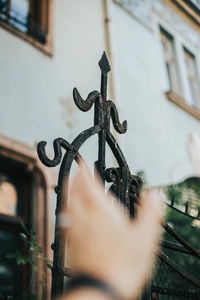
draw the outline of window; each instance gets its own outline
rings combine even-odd
[[[192,3],[199,9],[200,9],[200,0],[191,0]]]
[[[25,39],[30,41],[33,45],[33,41],[35,41],[41,46],[46,46],[51,40],[49,36],[50,35],[51,28],[50,24],[51,20],[50,15],[51,0],[0,0],[0,24],[14,33],[18,34]]]
[[[13,299],[17,299],[16,294],[26,291],[30,277],[31,269],[28,264],[18,266],[14,260],[4,257],[9,253],[15,253],[15,251],[19,251],[25,255],[29,252],[18,233],[23,231],[20,223],[22,220],[28,229],[32,228],[36,231],[38,244],[43,248],[45,256],[52,261],[52,254],[50,247],[53,237],[51,222],[51,207],[49,202],[47,202],[47,198],[50,199],[53,192],[55,173],[49,170],[45,173],[39,164],[39,160],[34,149],[0,135],[0,246],[0,299],[8,299],[6,295],[14,295]],[[50,275],[44,263],[38,260],[38,272],[33,274],[32,279],[32,293],[37,295],[38,299],[50,299]],[[45,280],[47,282],[45,287],[38,283]]]
[[[199,102],[199,96],[198,83],[198,79],[196,65],[195,58],[188,50],[184,48],[184,54],[186,66],[187,74],[188,85],[189,91],[189,97],[188,101],[191,106],[196,107],[200,107]]]
[[[163,46],[164,58],[165,65],[168,82],[168,88],[169,90],[175,92],[173,93],[179,94],[180,93],[179,88],[178,75],[176,63],[175,58],[174,46],[173,37],[162,28],[160,28],[162,45]]]
[[[184,54],[183,58],[181,55],[182,63],[186,65],[186,72],[184,72],[182,79],[187,80],[184,85],[184,89],[182,92],[180,79],[178,75],[178,68],[175,54],[174,43],[174,39],[164,28],[160,27],[161,40],[162,42],[167,81],[168,81],[168,90],[166,93],[167,98],[174,103],[186,111],[200,121],[200,93],[198,85],[198,79],[197,68],[195,58],[193,54],[185,48],[183,48]],[[183,61],[185,57],[185,62]]]
[[[23,221],[28,227],[30,224],[30,177],[24,172],[23,168],[12,161],[0,156],[0,245],[1,243],[0,252],[0,295],[6,296],[18,293],[27,286],[28,272],[27,267],[17,266],[14,260],[7,259],[5,254],[12,253],[18,250],[23,253],[27,253],[19,236],[19,232],[21,231],[20,221]]]

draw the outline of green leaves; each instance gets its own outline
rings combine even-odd
[[[26,235],[23,233],[19,233],[19,234],[22,240],[23,239],[26,243],[27,241],[27,235]]]
[[[21,256],[17,256],[16,259],[16,261],[17,265],[24,264],[27,262],[26,257]]]
[[[52,262],[44,255],[44,251],[42,247],[38,245],[36,233],[33,229],[29,230],[27,228],[23,222],[21,222],[21,226],[23,230],[23,232],[19,233],[19,235],[23,242],[26,247],[27,245],[27,253],[23,253],[19,251],[15,251],[14,253],[10,253],[6,254],[6,258],[15,260],[16,264],[19,265],[23,265],[27,264],[31,267],[32,273],[34,273],[38,271],[38,263],[37,265],[38,260],[42,261],[47,268],[52,269]],[[7,299],[11,299],[28,300],[26,299],[34,300],[38,300],[36,296],[29,291],[31,286],[31,279],[28,286],[28,291],[24,291],[16,298],[15,296],[15,298],[11,295],[7,297]],[[44,288],[46,284],[46,273],[42,271],[42,280],[39,281],[39,284]]]
[[[11,259],[12,259],[16,258],[16,253],[10,253],[6,255],[6,258]]]
[[[25,232],[29,235],[29,232],[25,225],[23,221],[21,221],[20,224],[22,228],[22,230],[23,228]]]
[[[54,268],[53,267],[52,263],[50,264],[51,263],[47,263],[47,267],[50,269]]]
[[[14,259],[16,260],[16,264],[19,265],[24,264],[28,262],[29,262],[29,257],[23,255],[20,251],[15,251],[17,252],[7,254],[6,257],[6,258],[10,259]]]
[[[38,268],[37,264],[32,264],[32,268],[35,273],[38,269]]]
[[[189,217],[179,213],[171,209],[168,209],[167,212],[166,219],[167,223],[171,225],[178,234],[189,243],[192,247],[198,251],[200,251],[200,242],[199,235],[200,237],[200,232],[199,228],[196,228],[192,226],[193,219]],[[199,259],[194,256],[189,256],[189,255],[178,252],[172,251],[165,248],[163,248],[163,252],[165,252],[167,256],[168,256],[174,260],[177,264],[198,279],[199,277],[200,263]],[[175,242],[174,238],[172,238],[166,231],[164,234],[164,240]]]

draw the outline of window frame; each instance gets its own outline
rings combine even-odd
[[[23,203],[25,205],[24,212],[23,216],[17,215],[10,215],[4,214],[0,212],[0,229],[4,230],[8,230],[10,232],[14,233],[18,233],[23,232],[23,230],[20,224],[23,221],[26,227],[30,229],[30,208],[31,208],[29,199],[31,198],[31,193],[30,189],[31,187],[30,174],[27,174],[27,171],[25,177],[25,171],[22,164],[16,164],[16,161],[15,161],[11,159],[4,161],[5,156],[0,155],[0,168],[4,171],[8,173],[16,176],[23,172],[23,179],[25,179],[24,184],[25,189]],[[21,277],[22,281],[21,284],[22,289],[26,290],[27,287],[29,282],[29,275],[30,269],[29,265],[26,264],[21,266]],[[23,254],[27,254],[28,249],[26,245],[23,245],[21,249],[21,250]]]
[[[30,210],[32,210],[33,215],[31,223],[36,231],[38,244],[43,247],[45,256],[50,260],[53,261],[53,256],[51,248],[51,244],[53,240],[53,214],[50,200],[54,198],[54,188],[56,185],[56,172],[52,169],[45,168],[40,161],[37,155],[36,149],[23,144],[0,134],[0,156],[6,157],[4,159],[12,160],[19,164],[23,165],[27,173],[31,179],[31,198],[32,198]],[[38,270],[40,270],[36,275],[33,281],[33,285],[32,287],[35,293],[40,297],[42,287],[38,282],[42,280],[42,269],[46,274],[46,286],[43,295],[43,299],[47,300],[51,300],[51,271],[40,261],[38,261]],[[20,218],[17,216],[0,215],[1,219],[5,226],[9,227],[9,222],[13,222],[19,229],[22,232],[20,224]]]
[[[178,93],[177,93],[170,89],[166,91],[165,91],[164,95],[165,93],[166,98],[188,113],[193,117],[200,121],[200,90],[199,92],[199,96],[197,106],[193,106],[188,103],[189,85],[187,87],[187,71],[185,63],[185,59],[183,49],[185,48],[194,56],[196,65],[196,66],[197,81],[199,85],[199,70],[198,57],[194,54],[196,54],[196,52],[194,48],[192,53],[189,49],[191,48],[185,46],[185,42],[181,39],[177,41],[175,37],[175,34],[173,34],[171,29],[168,31],[169,30],[164,28],[169,26],[165,25],[167,24],[163,24],[162,20],[159,19],[157,22],[157,26],[158,30],[160,45],[161,43],[161,34],[163,29],[164,33],[168,34],[171,39],[171,36],[174,42],[174,53],[176,56],[176,50],[181,51],[180,55],[177,59],[175,55],[176,63],[178,80],[180,92]],[[161,52],[163,58],[163,45],[161,45],[162,50]],[[183,64],[184,67],[180,68],[180,64]]]
[[[190,97],[190,101],[193,102],[193,107],[199,110],[200,110],[200,92],[198,88],[199,82],[199,78],[198,74],[196,58],[195,55],[184,46],[183,47],[183,52],[186,68],[186,76],[188,85],[188,89]],[[188,67],[187,61],[188,61],[191,60],[193,64],[194,73],[192,75]],[[194,90],[192,93],[190,84],[191,82]],[[194,91],[194,99],[192,94]]]
[[[171,91],[169,91],[165,93],[165,94],[168,99],[169,100],[181,108],[195,118],[200,121],[200,110],[191,106],[181,97],[177,95]]]
[[[46,25],[47,34],[45,43],[43,43],[34,38],[33,33],[33,35],[29,35],[19,30],[13,26],[11,24],[0,19],[0,26],[16,36],[17,36],[23,40],[28,42],[35,47],[40,50],[44,53],[50,56],[54,55],[53,54],[53,10],[54,0],[42,0],[41,5],[41,13],[39,17],[40,19],[41,24],[39,25],[43,26]],[[34,10],[33,5],[31,5],[30,12],[30,14],[34,15]],[[9,0],[9,4],[11,0]]]
[[[168,79],[169,85],[169,89],[175,93],[175,94],[180,95],[181,93],[181,87],[179,73],[178,66],[176,58],[176,54],[174,42],[174,37],[166,30],[160,25],[159,28],[160,35],[160,39],[162,44],[162,49],[164,62],[166,67],[166,71]],[[171,57],[169,58],[167,58],[166,52],[164,48],[164,43],[167,45],[168,42],[171,45],[167,48],[171,47]],[[168,64],[168,68],[167,66]]]

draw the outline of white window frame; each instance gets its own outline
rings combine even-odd
[[[162,44],[163,56],[164,61],[166,68],[166,73],[168,80],[168,82],[169,90],[173,92],[178,95],[182,94],[181,93],[180,82],[178,68],[176,57],[175,49],[174,40],[173,36],[166,30],[161,26],[160,27],[160,36]],[[165,45],[166,47],[163,46]]]
[[[189,50],[185,47],[183,47],[183,51],[186,69],[187,86],[188,92],[188,103],[192,106],[198,109],[200,109],[200,97],[199,80],[198,75],[196,58],[194,54]],[[190,60],[192,66],[193,70],[189,69],[188,63],[186,62]],[[191,88],[190,83],[192,83],[193,93],[191,89]]]

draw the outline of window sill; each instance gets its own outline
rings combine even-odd
[[[200,120],[200,110],[196,108],[192,107],[186,103],[183,99],[184,98],[182,98],[173,92],[171,91],[170,91],[166,92],[166,94],[167,98],[178,106],[180,107],[194,117],[198,120]]]
[[[22,32],[21,32],[9,24],[1,20],[0,21],[0,26],[7,30],[16,36],[17,36],[26,41],[46,54],[50,56],[54,55],[53,54],[52,39],[50,34],[47,35],[47,41],[44,45],[39,42],[32,37]]]

